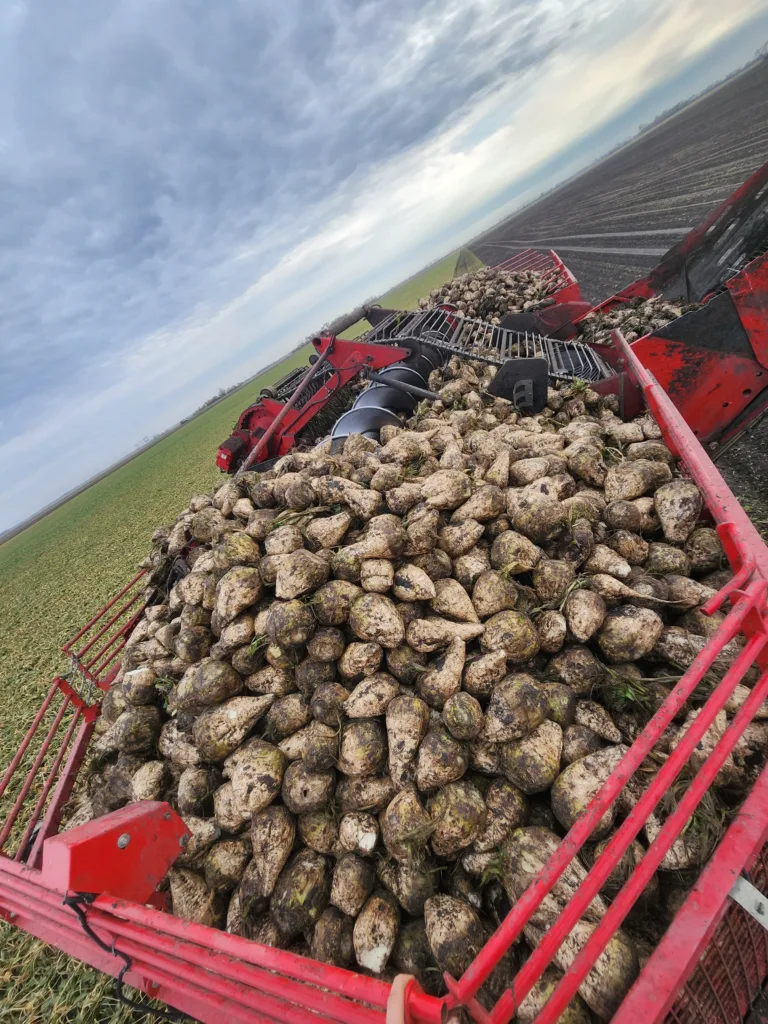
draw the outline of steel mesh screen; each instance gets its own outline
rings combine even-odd
[[[666,1024],[741,1024],[762,987],[763,982],[768,972],[768,932],[742,908],[735,903],[731,902],[692,975],[684,985],[666,1018]],[[764,847],[747,877],[762,892],[768,891],[768,848]]]

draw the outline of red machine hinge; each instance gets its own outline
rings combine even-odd
[[[61,892],[109,893],[115,896],[142,904],[146,903],[186,844],[189,831],[181,819],[166,802],[143,802],[131,804],[103,817],[48,839],[43,846],[42,884]]]

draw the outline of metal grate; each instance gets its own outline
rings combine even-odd
[[[547,286],[549,295],[554,295],[576,281],[553,250],[543,251],[527,248],[494,267],[495,270],[501,270],[510,273],[521,273],[532,271],[540,275]]]
[[[699,1024],[703,1021],[731,1024],[740,1024],[760,991],[768,970],[768,932],[749,914],[734,902],[729,907],[690,977],[681,988],[674,1005],[665,1019],[666,1024]],[[764,847],[759,854],[752,869],[746,876],[763,893],[768,892],[768,848]]]
[[[544,358],[548,362],[550,378],[554,380],[571,380],[576,378],[592,382],[603,380],[615,376],[615,372],[588,344],[572,341],[560,341],[532,333],[513,331],[478,320],[457,317],[452,309],[436,309],[414,313],[394,313],[366,335],[364,340],[369,343],[395,344],[413,339],[443,351],[471,358],[486,359],[491,352],[495,358],[491,361],[500,363],[511,358]]]
[[[547,272],[559,270],[555,263],[553,251],[539,251],[529,247],[501,262],[493,269],[516,273],[527,271],[533,271],[546,276]]]
[[[61,649],[69,661],[73,676],[73,685],[78,686],[84,699],[91,700],[96,685],[106,690],[119,667],[119,657],[147,604],[147,573],[143,569],[69,641]]]
[[[63,677],[55,676],[39,710],[13,758],[0,779],[0,861],[5,857],[39,868],[44,839],[57,831],[63,808],[73,788],[79,767],[85,755],[99,706],[87,703]]]

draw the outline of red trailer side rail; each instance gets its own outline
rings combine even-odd
[[[494,269],[516,272],[530,270],[539,273],[552,282],[553,288],[551,296],[557,303],[580,302],[582,298],[580,287],[575,277],[554,250],[543,252],[528,248],[497,265]]]

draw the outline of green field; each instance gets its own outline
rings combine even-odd
[[[157,526],[172,521],[194,493],[209,490],[222,478],[214,463],[217,446],[229,433],[240,412],[266,386],[308,359],[308,345],[22,532],[0,546],[0,695],[0,769],[10,761],[54,673],[64,667],[58,650],[92,614],[129,579],[148,550],[151,534]],[[56,955],[27,936],[0,924],[0,1022],[64,1024],[150,1020],[124,1010],[109,995],[110,981],[60,955]],[[457,251],[380,298],[381,305],[411,309],[423,294],[452,278],[460,255]],[[463,268],[469,259],[462,250]],[[361,332],[352,328],[351,338]]]

